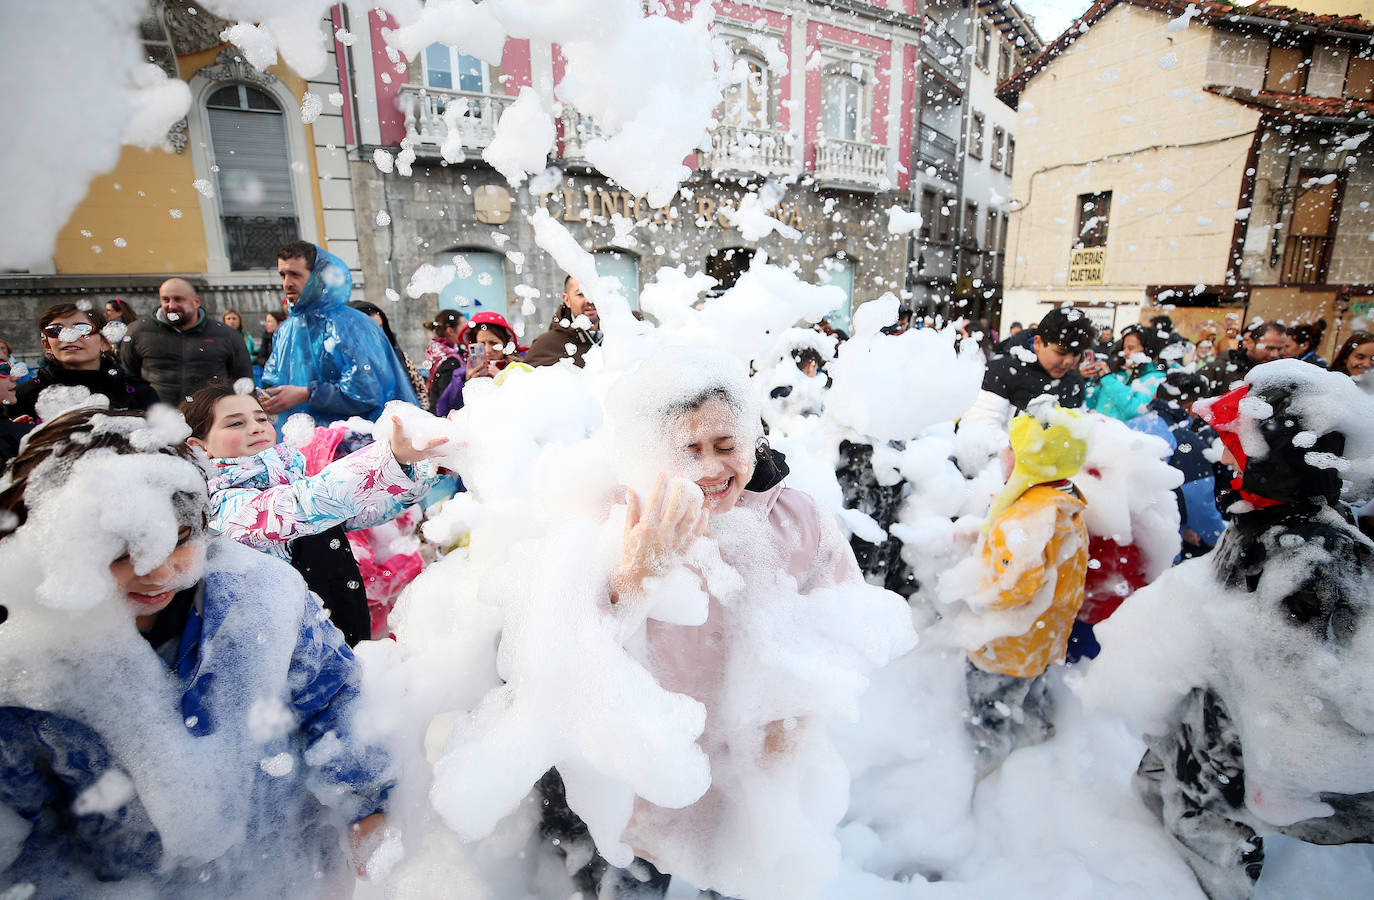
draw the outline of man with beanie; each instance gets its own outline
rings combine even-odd
[[[1093,348],[1097,335],[1095,326],[1081,310],[1071,307],[1051,309],[1033,331],[1028,343],[1020,343],[1023,332],[1005,354],[994,358],[988,363],[982,387],[973,405],[962,417],[962,421],[981,421],[1003,429],[1017,411],[1025,411],[1035,398],[1048,394],[1063,408],[1077,408],[1083,406],[1085,395],[1085,377],[1095,377],[1107,373],[1105,362],[1083,362],[1084,351]]]
[[[968,725],[981,775],[998,766],[1017,746],[1039,743],[1053,734],[1051,698],[1043,675],[1049,666],[1063,663],[1074,618],[1082,603],[1088,559],[1089,538],[1083,512],[1086,503],[1070,479],[1077,474],[1087,454],[1086,432],[1091,423],[1075,411],[1038,403],[1033,414],[1021,414],[1011,421],[1009,451],[1003,451],[1008,480],[985,520],[976,554],[982,565],[981,584],[965,601],[969,609],[962,624],[985,636],[990,631],[1001,635],[968,652],[966,679],[970,703]]]

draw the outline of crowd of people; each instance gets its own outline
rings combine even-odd
[[[349,877],[341,840],[360,875],[382,839],[389,801],[402,776],[388,752],[355,723],[363,692],[354,646],[388,637],[387,613],[399,590],[435,556],[435,547],[393,553],[367,534],[391,522],[414,538],[416,513],[443,489],[448,438],[423,436],[386,406],[397,401],[445,418],[464,410],[466,398],[552,364],[584,368],[601,339],[597,305],[569,275],[552,322],[528,347],[501,313],[440,310],[426,326],[432,336],[418,366],[403,350],[381,305],[352,299],[352,278],[341,259],[310,243],[292,242],[277,253],[284,309],[267,313],[257,337],[237,309],[209,312],[192,281],[174,277],[161,284],[157,309],[141,317],[125,302],[53,305],[39,318],[44,364],[25,374],[0,340],[0,562],[14,575],[0,619],[0,657],[29,674],[0,684],[0,804],[25,826],[17,842],[0,835],[0,889],[44,881],[43,894],[80,894],[100,883],[126,880],[162,893],[245,894],[336,886]],[[1341,391],[1292,367],[1307,364],[1374,392],[1374,333],[1344,335],[1329,365],[1317,355],[1327,324],[1253,323],[1218,357],[1215,339],[1185,341],[1166,316],[1114,332],[1065,307],[996,341],[986,323],[961,322],[949,339],[974,346],[987,363],[980,392],[957,426],[1004,434],[1003,485],[987,510],[970,559],[977,573],[956,624],[965,630],[968,739],[980,776],[1055,731],[1050,670],[1106,653],[1094,631],[1151,578],[1130,536],[1091,533],[1081,481],[1098,416],[1162,440],[1177,474],[1178,562],[1210,554],[1217,585],[1255,594],[1265,565],[1307,567],[1274,603],[1255,610],[1323,641],[1353,641],[1374,567],[1370,518],[1342,502],[1340,475],[1325,462],[1356,441],[1310,403],[1311,391]],[[698,699],[708,712],[699,746],[713,765],[749,758],[759,768],[821,738],[784,713],[747,729],[723,723],[726,664],[719,639],[736,598],[773,590],[781,576],[799,596],[869,580],[910,599],[917,586],[896,540],[845,539],[809,494],[787,487],[788,462],[768,445],[748,372],[723,363],[703,376],[686,360],[677,372],[630,381],[666,457],[652,490],[626,492],[623,551],[604,587],[604,610],[643,623],[642,600],[703,536],[718,541],[739,582],[705,582],[702,620],[644,625],[651,674],[664,689]],[[1262,865],[1260,826],[1245,808],[1243,735],[1224,685],[1198,684],[1140,762],[1138,788],[1213,900],[1248,896]],[[676,835],[706,828],[741,798],[719,791],[677,810],[637,800],[623,836],[635,860],[622,869],[598,853],[574,857],[572,836],[588,834],[555,767],[540,780],[542,835],[564,853],[575,885],[589,896],[664,897],[672,873],[746,891],[750,878],[680,854]],[[163,679],[137,687],[143,720],[122,723],[99,711],[111,686],[94,674],[87,694],[47,697],[39,655],[61,645],[59,616],[94,607],[105,594],[123,604],[84,666],[95,674],[110,660]],[[220,837],[197,845],[166,831],[168,792],[197,790],[193,772],[130,769],[125,761],[170,722],[214,742],[213,796],[231,796]],[[823,322],[791,352],[799,374],[762,392],[797,417],[824,415],[830,361],[844,356],[846,335]],[[842,445],[838,479],[847,499],[878,497],[864,511],[889,530],[906,495],[900,480],[877,484],[870,468],[881,448],[853,436]],[[1374,793],[1329,791],[1332,813],[1286,824],[1285,833],[1324,844],[1374,840]],[[84,553],[80,577],[58,578],[43,551],[58,533]],[[941,324],[922,311],[902,310],[881,339]],[[1306,541],[1339,558],[1340,576],[1323,578]],[[724,516],[738,507],[758,516],[760,531],[739,533]],[[769,569],[740,561],[760,545],[774,549]],[[53,598],[55,583],[101,595]],[[127,517],[83,516],[81,510],[138,509]]]

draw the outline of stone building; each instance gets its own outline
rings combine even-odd
[[[394,298],[393,327],[412,351],[426,340],[421,325],[441,307],[497,310],[507,315],[528,340],[544,330],[560,302],[563,273],[535,241],[527,216],[544,207],[596,258],[600,274],[618,277],[632,303],[661,266],[681,266],[713,275],[722,289],[731,285],[758,252],[781,264],[797,263],[800,278],[840,285],[849,299],[830,318],[847,328],[853,305],[904,288],[909,242],[886,232],[888,207],[910,205],[916,71],[923,26],[917,0],[894,0],[887,4],[774,0],[740,3],[722,0],[714,5],[713,33],[727,42],[745,79],[733,85],[719,110],[710,145],[687,161],[693,172],[669,206],[653,209],[586,164],[583,149],[598,127],[572,107],[556,106],[551,88],[563,77],[565,64],[558,45],[508,38],[499,67],[442,44],[430,45],[415,60],[404,60],[386,46],[382,30],[393,26],[382,13],[369,13],[368,52],[358,44],[349,55],[357,99],[357,122],[348,122],[352,183],[356,186],[361,260],[370,299]],[[481,158],[502,114],[523,87],[534,87],[560,115],[553,177],[512,187]],[[767,181],[776,185],[775,215],[797,233],[747,241],[722,212]],[[436,266],[445,286],[415,298],[406,293],[416,270]],[[462,161],[445,162],[441,154],[445,141],[461,143]],[[667,14],[686,18],[697,3],[669,3]]]
[[[1115,329],[1165,310],[1189,337],[1260,318],[1299,322],[1328,321],[1325,353],[1368,312],[1374,293],[1374,155],[1368,148],[1374,105],[1374,24],[1357,16],[1324,15],[1265,4],[1243,8],[1208,0],[1100,0],[999,93],[1020,111],[1004,320],[1034,321],[1055,303],[1074,302]]]
[[[330,41],[327,68],[307,80],[281,63],[259,72],[219,36],[229,25],[188,0],[150,0],[139,29],[147,59],[188,83],[193,97],[188,115],[169,131],[164,149],[123,148],[116,169],[92,181],[85,198],[59,234],[52,258],[34,261],[25,272],[0,272],[0,334],[15,345],[16,357],[31,363],[41,361],[36,323],[42,310],[53,303],[84,300],[99,308],[118,295],[142,316],[156,309],[158,285],[169,276],[186,276],[199,286],[205,309],[215,316],[228,307],[240,310],[252,331],[259,331],[263,311],[282,305],[275,258],[276,247],[298,237],[324,245],[347,261],[361,284],[350,172],[345,156],[338,42]],[[322,35],[333,31],[337,21],[321,20]]]
[[[1000,306],[1007,221],[1015,156],[1016,112],[996,95],[996,86],[1034,58],[1044,46],[1031,21],[1012,0],[980,0],[975,4],[950,0],[926,2],[915,161],[913,168],[913,204],[925,221],[912,249],[912,272],[909,281],[915,307],[948,316],[991,319]]]

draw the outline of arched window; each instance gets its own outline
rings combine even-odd
[[[593,253],[597,274],[603,278],[615,278],[619,283],[621,292],[632,310],[639,310],[639,259],[633,254],[616,250],[603,250]]]
[[[507,298],[504,260],[500,254],[481,250],[456,250],[451,258],[444,258],[438,261],[438,265],[454,265],[457,270],[455,278],[440,291],[440,308],[456,309],[469,316],[476,312],[489,311],[507,315]]]
[[[229,263],[232,270],[274,268],[277,248],[299,237],[299,228],[292,188],[292,179],[283,111],[275,99],[264,91],[245,84],[230,84],[212,91],[205,103],[210,134],[210,153]]]
[[[737,127],[763,129],[769,127],[770,117],[769,113],[770,81],[766,64],[760,59],[752,55],[743,53],[736,56],[733,75],[737,79],[725,89],[721,120],[724,124]]]
[[[857,76],[841,71],[826,71],[823,81],[823,117],[824,133],[827,138],[855,141],[863,139],[863,83]]]

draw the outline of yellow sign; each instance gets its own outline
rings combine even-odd
[[[1071,252],[1068,270],[1068,285],[1073,286],[1095,286],[1103,284],[1105,257],[1105,247],[1075,248]]]

